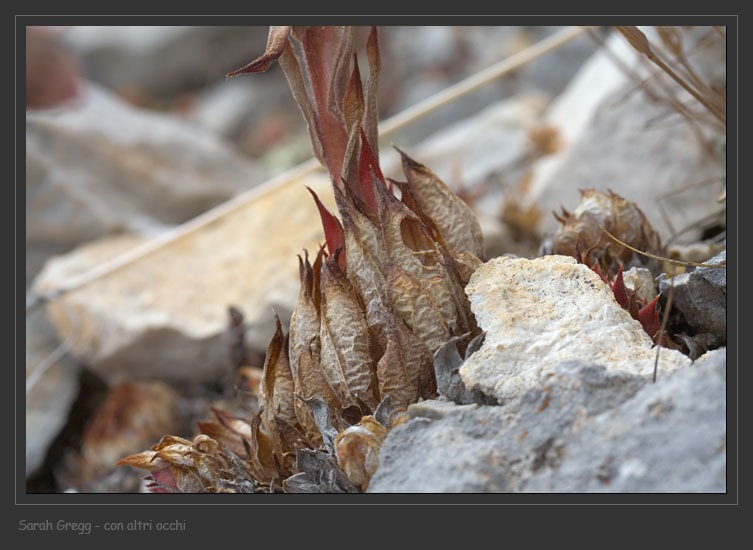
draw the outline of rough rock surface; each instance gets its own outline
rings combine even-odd
[[[726,353],[722,352],[672,374],[655,384],[648,384],[631,399],[614,409],[584,423],[578,434],[566,448],[566,455],[556,468],[541,469],[524,487],[524,491],[591,492],[725,492],[726,486]]]
[[[229,344],[226,340],[227,306],[234,305],[243,312],[249,326],[246,345],[253,350],[265,350],[274,329],[274,310],[284,319],[289,317],[295,305],[299,287],[297,255],[305,248],[314,253],[323,239],[319,215],[304,184],[314,189],[330,209],[334,208],[330,181],[322,176],[316,175],[267,192],[239,210],[108,276],[95,281],[61,298],[49,306],[48,314],[61,338],[65,338],[72,326],[80,327],[80,334],[73,343],[73,353],[109,382],[152,377],[180,380],[201,380],[216,376],[228,368]],[[118,237],[98,241],[49,262],[35,282],[35,291],[50,291],[71,277],[141,242],[137,237]],[[65,307],[76,314],[73,323]]]
[[[658,378],[656,385],[637,375],[583,362],[563,362],[540,382],[503,406],[457,406],[420,404],[421,411],[438,409],[441,414],[409,414],[411,419],[391,430],[381,447],[380,463],[367,492],[724,492],[726,467],[725,355],[722,351],[689,367]]]
[[[726,311],[727,307],[726,284],[726,269],[708,268],[696,268],[695,270],[667,279],[660,280],[660,287],[662,294],[668,295],[670,286],[674,286],[672,307],[681,311],[687,323],[692,327],[700,332],[708,332],[720,339],[721,343],[726,343]],[[719,265],[726,261],[726,250],[711,259],[703,263]]]
[[[108,92],[94,85],[87,85],[78,104],[62,109],[27,113],[26,124],[26,233],[27,245],[53,244],[71,247],[88,240],[119,231],[154,232],[168,225],[182,222],[262,181],[265,175],[255,164],[243,158],[226,142],[207,131],[165,115],[132,108]]]
[[[460,369],[460,375],[468,390],[478,389],[502,402],[516,396],[541,380],[562,361],[579,360],[602,364],[611,370],[624,370],[631,373],[647,376],[653,373],[656,353],[651,340],[637,321],[617,303],[610,288],[590,269],[569,257],[559,256],[545,256],[532,260],[501,257],[487,262],[474,273],[465,289],[479,325],[487,334],[480,350],[470,356]],[[691,360],[676,350],[661,350],[658,369],[661,374],[688,365]]]

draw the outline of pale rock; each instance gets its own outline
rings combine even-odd
[[[634,267],[623,273],[623,281],[627,290],[636,292],[635,296],[639,305],[650,302],[657,294],[656,284],[653,275],[649,269]]]
[[[169,225],[183,222],[251,187],[264,179],[263,171],[252,162],[240,156],[229,144],[208,131],[166,115],[130,107],[108,91],[87,83],[78,102],[65,108],[26,113],[26,246],[54,245],[70,247],[103,235],[124,231],[154,233]]]
[[[554,100],[543,118],[543,124],[558,131],[563,146],[557,151],[534,162],[532,177],[526,195],[518,201],[523,209],[535,206],[542,214],[538,229],[542,235],[554,233],[558,222],[550,213],[564,207],[571,210],[580,202],[579,189],[594,188],[601,191],[611,190],[637,203],[653,226],[663,235],[675,232],[665,221],[662,205],[675,229],[683,228],[716,211],[723,173],[723,166],[718,155],[711,155],[702,147],[694,129],[666,102],[654,101],[618,65],[615,61],[646,78],[645,66],[639,63],[639,56],[623,36],[616,32],[603,47],[583,66],[561,95]],[[700,235],[697,229],[683,234],[691,241]],[[650,29],[643,29],[653,44],[659,40]],[[683,101],[694,102],[693,98],[681,91],[677,94]]]
[[[652,376],[656,354],[651,340],[637,321],[617,303],[610,288],[592,271],[572,258],[561,256],[544,256],[533,260],[505,257],[494,259],[481,266],[472,276],[465,290],[480,328],[486,332],[485,340],[480,350],[469,357],[460,369],[461,378],[469,390],[478,389],[502,402],[518,395],[539,381],[563,361],[578,360],[601,364],[610,370],[621,370],[645,376]],[[678,351],[661,350],[658,368],[661,374],[690,364],[690,360]]]
[[[310,186],[330,209],[335,210],[329,178],[316,174],[266,191],[245,206],[109,275],[94,281],[52,302],[48,307],[48,314],[62,339],[73,329],[79,333],[71,344],[73,353],[111,383],[127,379],[156,378],[179,380],[202,380],[219,376],[229,369],[230,345],[226,337],[228,306],[234,305],[242,311],[248,324],[247,343],[249,349],[264,352],[274,329],[274,311],[284,320],[289,318],[296,303],[300,283],[296,255],[307,249],[314,254],[324,239],[318,212],[304,185]],[[71,277],[143,242],[139,237],[121,236],[101,240],[50,261],[36,280],[34,290],[40,293],[54,290]]]

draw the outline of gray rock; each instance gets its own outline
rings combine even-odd
[[[725,353],[714,353],[694,365],[659,378],[654,385],[644,377],[581,362],[563,362],[538,385],[503,406],[468,407],[445,405],[437,407],[444,413],[433,421],[428,414],[415,417],[391,430],[381,447],[380,466],[371,480],[368,492],[691,492],[723,492],[725,488]],[[438,408],[428,403],[424,407]]]
[[[581,433],[565,445],[566,457],[558,464],[535,473],[521,490],[533,492],[694,492],[713,493],[726,491],[726,353],[672,374],[654,384],[649,384],[632,398],[613,410],[588,420],[583,424]]]
[[[660,280],[660,290],[664,296],[668,296],[670,287],[674,285],[672,306],[682,312],[684,318],[691,327],[699,332],[712,334],[717,337],[722,344],[726,343],[726,269],[706,268],[696,268],[696,270],[667,279]],[[726,250],[704,263],[719,265],[726,261]]]
[[[579,421],[627,399],[646,383],[644,378],[621,372],[610,372],[599,366],[567,362],[549,375],[543,383],[504,406],[440,406],[446,413],[438,420],[432,421],[426,416],[417,417],[391,430],[382,445],[379,468],[370,482],[369,492],[504,492],[515,491],[523,478],[556,458],[563,434]]]

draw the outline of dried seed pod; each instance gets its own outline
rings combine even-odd
[[[359,423],[339,433],[335,441],[337,461],[339,467],[353,484],[360,487],[362,491],[366,490],[372,477],[379,465],[379,454],[382,443],[389,430],[375,420],[373,416],[364,416]]]
[[[655,261],[633,253],[631,250],[613,241],[602,231],[601,226],[624,242],[642,251],[663,256],[663,250],[658,235],[636,204],[610,191],[605,193],[593,189],[581,190],[581,202],[571,215],[564,208],[561,216],[555,215],[562,224],[554,238],[553,253],[577,257],[581,262],[590,265],[597,260],[601,260],[609,270],[616,270],[619,264],[651,267]],[[579,254],[586,257],[579,258]]]

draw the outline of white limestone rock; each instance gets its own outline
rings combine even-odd
[[[533,260],[502,257],[487,262],[474,273],[466,289],[479,326],[487,333],[482,348],[469,357],[459,371],[467,389],[479,389],[503,402],[516,396],[538,382],[563,361],[580,360],[603,365],[609,370],[619,370],[646,376],[653,374],[656,349],[638,321],[634,320],[616,301],[611,290],[592,270],[567,256],[544,256]],[[677,351],[661,349],[658,368],[661,374],[691,364],[690,359]]]

